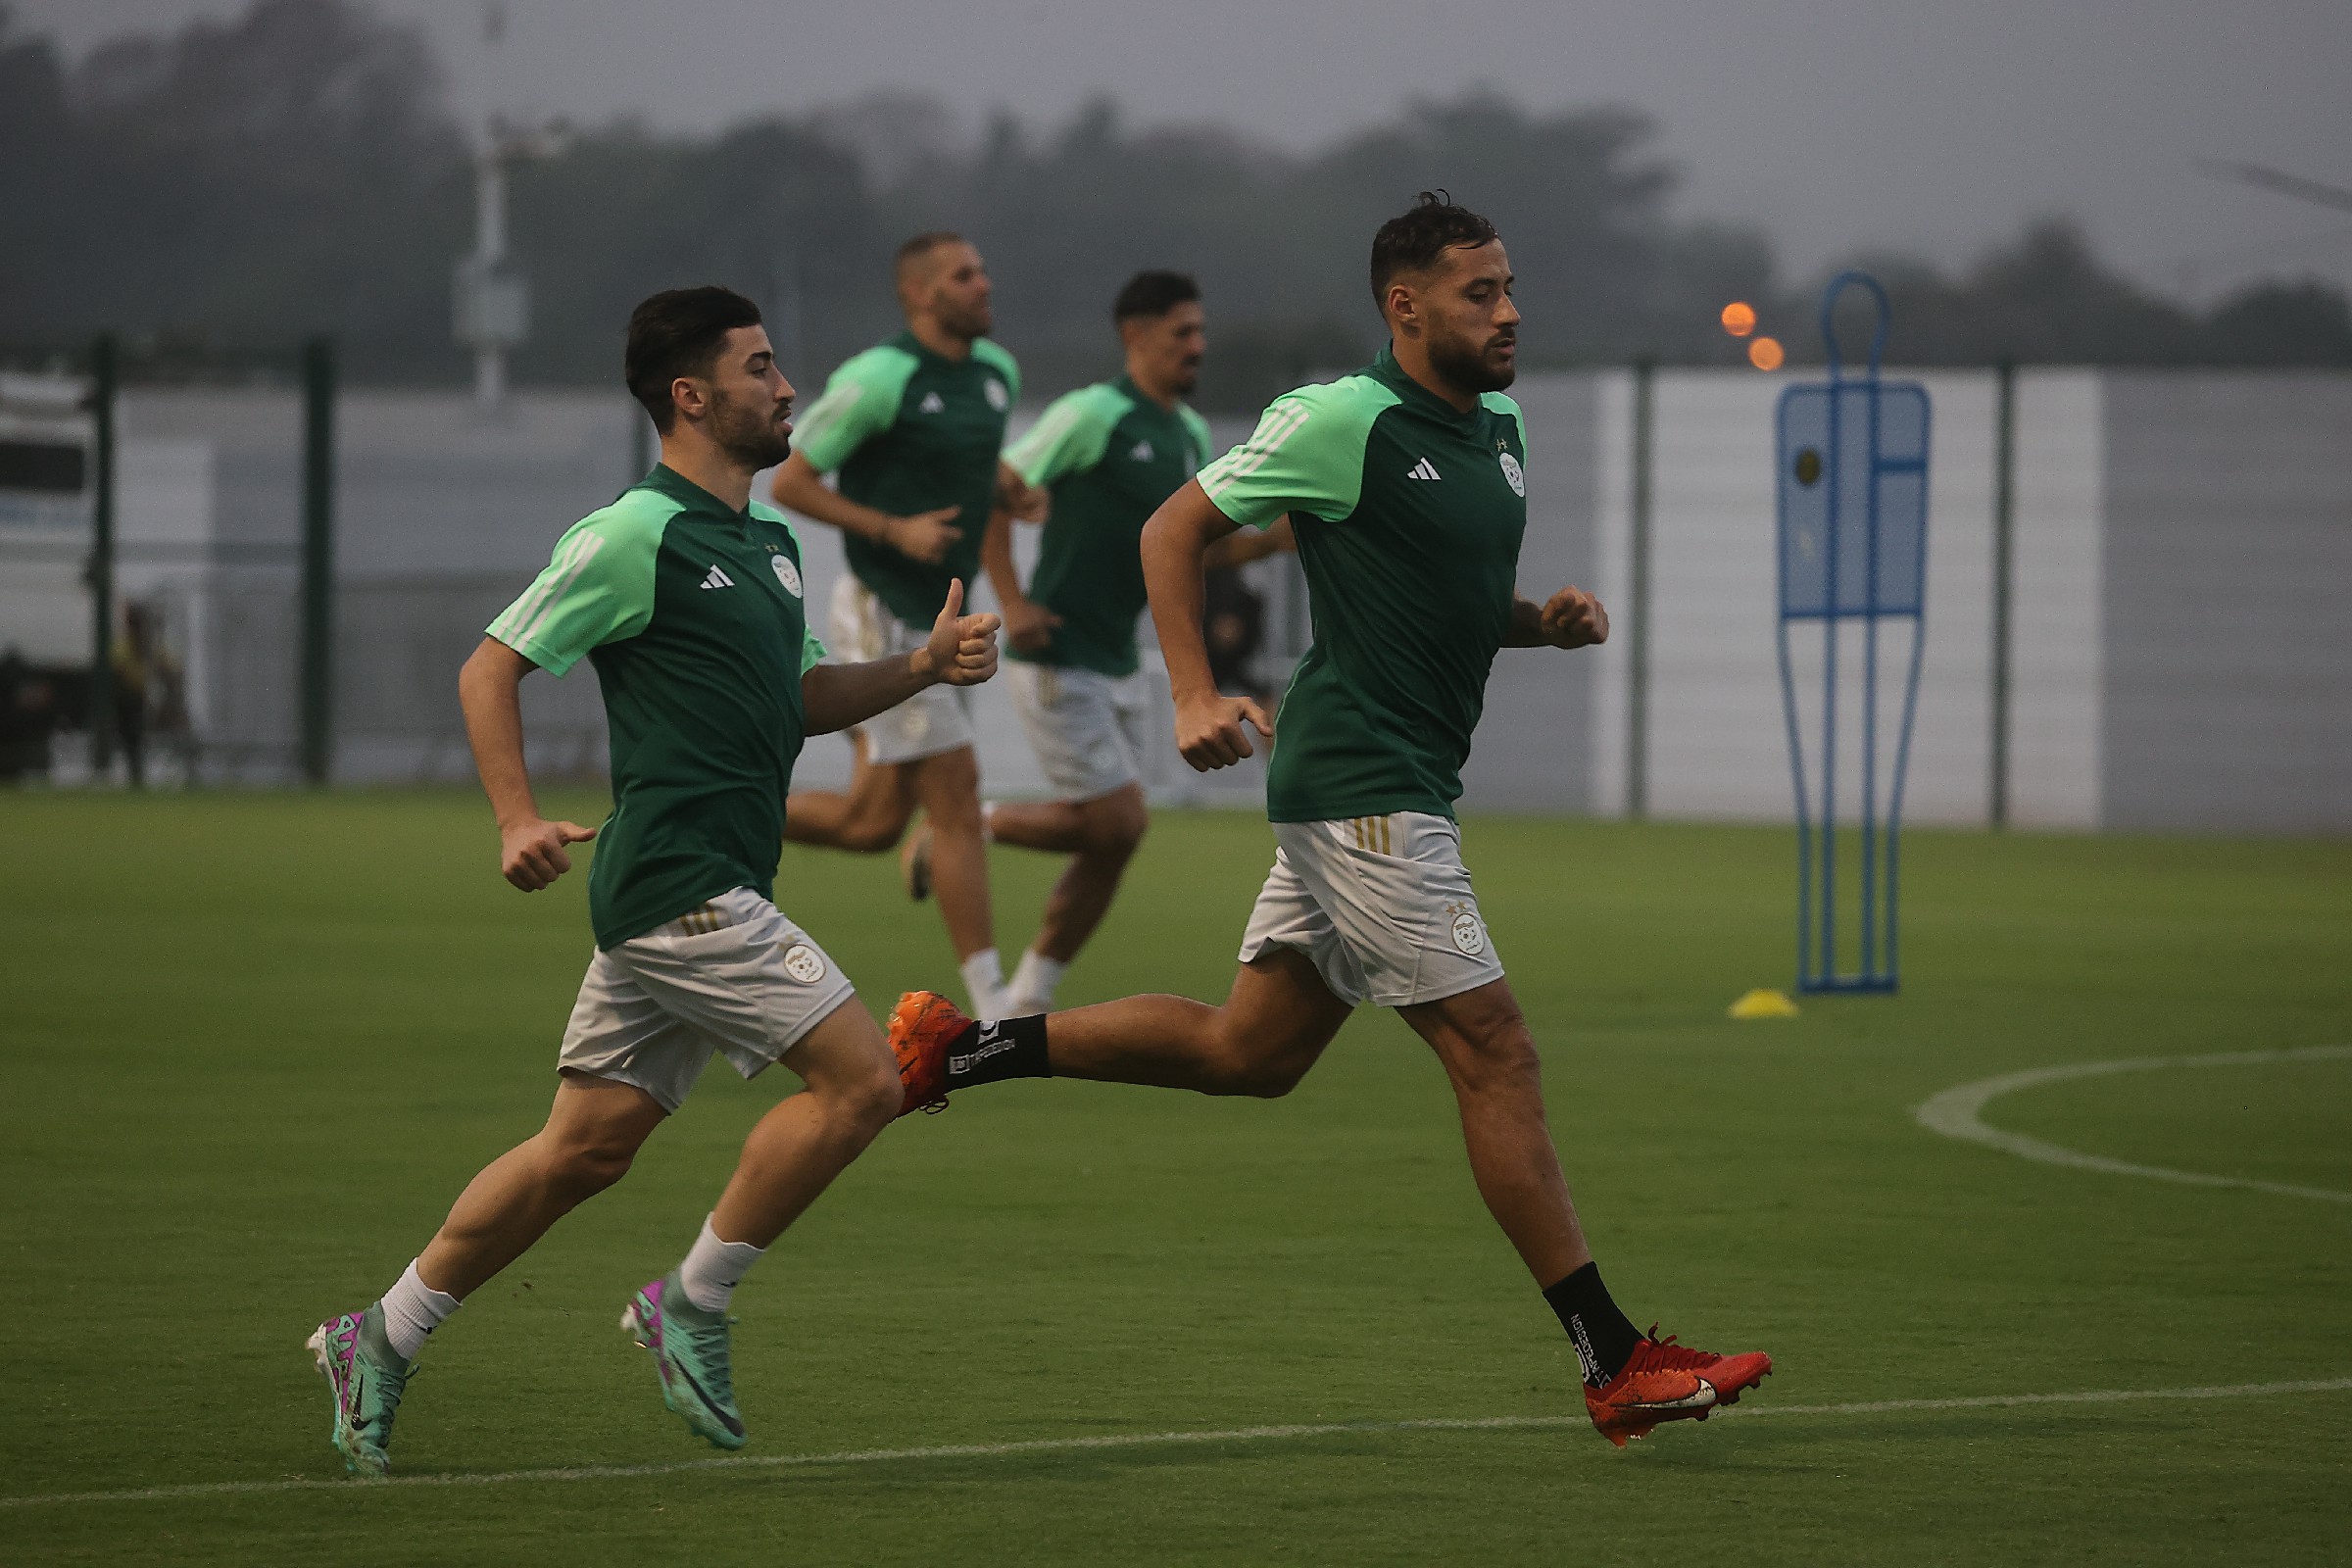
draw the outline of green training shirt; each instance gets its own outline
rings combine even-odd
[[[1007,648],[1009,658],[1122,676],[1138,669],[1136,627],[1148,600],[1140,560],[1140,533],[1151,514],[1208,460],[1211,439],[1206,422],[1187,405],[1164,409],[1124,376],[1068,393],[1049,407],[1037,424],[1005,453],[1006,462],[1031,484],[1051,487],[1053,502],[1027,596],[1062,618],[1046,650],[1033,654]]]
[[[801,678],[825,653],[807,625],[800,544],[781,514],[757,503],[740,514],[668,467],[658,465],[642,482],[563,534],[549,566],[486,632],[558,677],[586,656],[596,669],[609,721],[613,810],[598,835],[589,882],[591,917],[600,949],[644,934],[732,888],[748,887],[772,900],[791,772],[806,736]]]
[[[1524,423],[1513,400],[1492,392],[1462,415],[1405,375],[1386,348],[1369,368],[1330,383],[1298,389],[1270,405],[1250,439],[1204,468],[1198,478],[1209,500],[1238,524],[1262,528],[1290,514],[1309,590],[1313,637],[1282,706],[1268,778],[1268,815],[1275,821],[1325,820],[1407,810],[1452,815],[1492,662],[1509,627],[1518,554],[1526,522]]]
[[[796,425],[793,446],[819,473],[838,471],[842,496],[895,515],[910,515],[955,505],[962,510],[950,523],[963,534],[938,563],[923,564],[885,544],[849,534],[845,540],[846,559],[854,573],[904,622],[927,630],[944,605],[950,580],[961,577],[969,590],[978,569],[982,538],[991,514],[1007,415],[1019,392],[1019,374],[1012,357],[989,339],[976,340],[964,361],[950,360],[923,346],[909,331],[846,361]]]

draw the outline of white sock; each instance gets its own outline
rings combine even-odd
[[[430,1333],[462,1304],[457,1298],[427,1287],[421,1280],[415,1259],[381,1299],[386,1336],[393,1350],[405,1360],[415,1360]]]
[[[1034,1006],[1038,1011],[1050,1011],[1056,990],[1068,967],[1066,963],[1048,958],[1033,948],[1025,951],[1006,989],[1009,1002],[1025,1009]]]
[[[1002,1015],[1004,979],[999,952],[992,948],[974,954],[961,962],[959,972],[971,1003],[974,1016],[985,1019],[993,1019]]]
[[[713,1313],[725,1311],[742,1277],[763,1254],[764,1249],[748,1244],[720,1241],[708,1218],[678,1271],[681,1289],[695,1306]]]
[[[988,843],[996,842],[993,827],[993,813],[998,803],[984,799],[980,804],[980,812],[983,842]]]

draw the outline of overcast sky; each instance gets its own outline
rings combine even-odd
[[[1492,82],[1540,109],[1618,102],[1651,113],[1689,176],[1683,212],[1763,223],[1797,272],[1859,247],[1902,247],[1949,264],[1966,260],[2038,213],[2075,216],[2117,263],[2166,291],[2203,298],[2249,275],[2317,274],[2352,285],[2352,216],[2200,176],[2195,159],[2250,160],[2352,188],[2352,0],[863,0],[821,6],[732,0],[510,0],[501,95],[583,121],[633,112],[658,124],[697,128],[901,86],[937,92],[972,116],[1000,104],[1051,118],[1104,90],[1144,122],[1224,122],[1285,146],[1309,147],[1389,113],[1404,99]],[[18,19],[78,50],[111,35],[241,12],[243,0],[14,0]],[[384,12],[424,22],[441,47],[462,108],[484,101],[479,0],[376,0]]]

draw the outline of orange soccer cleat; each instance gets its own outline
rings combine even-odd
[[[947,1048],[974,1022],[947,998],[931,991],[904,993],[892,1011],[888,1033],[906,1094],[899,1116],[920,1109],[935,1111],[946,1107]]]
[[[1705,1419],[1717,1406],[1729,1406],[1771,1372],[1771,1358],[1761,1351],[1725,1356],[1679,1345],[1673,1335],[1659,1341],[1654,1324],[1649,1336],[1640,1342],[1628,1362],[1603,1390],[1585,1389],[1588,1412],[1596,1430],[1618,1447],[1647,1435],[1662,1422],[1683,1419]]]

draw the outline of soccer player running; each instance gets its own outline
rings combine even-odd
[[[851,574],[835,585],[830,634],[847,657],[874,660],[922,646],[954,581],[973,582],[984,531],[996,505],[1030,511],[1035,499],[999,457],[1020,377],[1011,356],[985,336],[992,327],[991,283],[976,248],[953,233],[931,232],[908,239],[897,254],[895,278],[906,329],[845,363],[802,419],[792,452],[771,482],[776,504],[843,531]],[[860,727],[850,790],[797,793],[786,808],[785,836],[796,842],[874,854],[899,846],[918,807],[926,822],[905,860],[911,895],[935,894],[969,995],[980,1010],[999,1009],[1004,979],[994,938],[972,727],[960,693],[923,690]]]
[[[909,1109],[938,1102],[950,1090],[1004,1078],[1054,1075],[1268,1097],[1284,1095],[1309,1070],[1359,1002],[1394,1006],[1434,1050],[1452,1084],[1476,1185],[1574,1345],[1592,1424],[1615,1445],[1734,1401],[1771,1370],[1764,1353],[1719,1356],[1641,1334],[1602,1286],[1545,1122],[1538,1052],[1481,917],[1452,812],[1491,665],[1500,647],[1579,649],[1606,639],[1608,619],[1598,601],[1571,586],[1537,604],[1514,592],[1526,509],[1526,438],[1517,406],[1501,392],[1514,378],[1517,313],[1505,249],[1488,220],[1430,193],[1376,234],[1370,279],[1393,342],[1365,370],[1277,399],[1249,442],[1213,463],[1156,512],[1143,533],[1142,564],[1176,703],[1178,747],[1198,769],[1234,764],[1273,728],[1254,701],[1221,696],[1210,680],[1200,628],[1201,561],[1212,540],[1291,515],[1312,601],[1315,641],[1293,678],[1267,781],[1278,853],[1249,923],[1232,991],[1222,1007],[1171,996],[1145,996],[1050,1015],[975,1023],[930,992],[903,997],[891,1021]]]
[[[697,1434],[725,1449],[747,1442],[733,1393],[726,1306],[742,1275],[898,1112],[903,1090],[880,1028],[816,941],[771,903],[790,772],[806,736],[841,730],[940,684],[974,685],[994,672],[996,615],[962,615],[960,586],[952,583],[927,639],[864,664],[829,664],[806,624],[801,548],[784,517],[749,499],[754,474],[784,457],[792,396],[752,301],[718,287],[659,293],[636,308],[627,329],[626,383],[661,430],[662,462],[637,485],[562,535],[548,568],[490,627],[459,678],[468,737],[500,829],[502,873],[525,893],[547,887],[569,869],[568,844],[597,840],[588,896],[597,947],[563,1038],[554,1106],[543,1129],[476,1175],[430,1243],[376,1303],[324,1321],[309,1343],[334,1396],[333,1442],[354,1473],[382,1474],[395,1414],[427,1334],[573,1207],[619,1179],[654,1129],[680,1104],[714,1051],[747,1078],[781,1060],[805,1085],[757,1123],[727,1185],[677,1267],[632,1295],[622,1324],[653,1355],[664,1402]],[[611,728],[613,812],[598,830],[541,816],[526,770],[516,687],[536,667],[561,676],[584,656],[596,666]]]
[[[1024,590],[1013,558],[1010,514],[1000,509],[991,518],[982,557],[1003,610],[1011,662],[1004,669],[1016,710],[1055,799],[1042,803],[997,804],[986,808],[986,832],[994,842],[1071,857],[1049,901],[1041,927],[1006,986],[1005,1016],[1047,1012],[1063,974],[1103,917],[1150,820],[1140,774],[1152,697],[1138,662],[1136,627],[1148,601],[1138,545],[1145,520],[1208,461],[1212,441],[1206,422],[1182,400],[1196,389],[1205,346],[1205,320],[1198,284],[1182,272],[1148,270],[1131,278],[1115,298],[1111,315],[1124,351],[1125,374],[1066,394],[1005,454],[1007,464],[1030,485],[1050,491],[1051,507],[1032,578]],[[1236,562],[1283,547],[1272,532],[1221,540],[1211,554]]]

